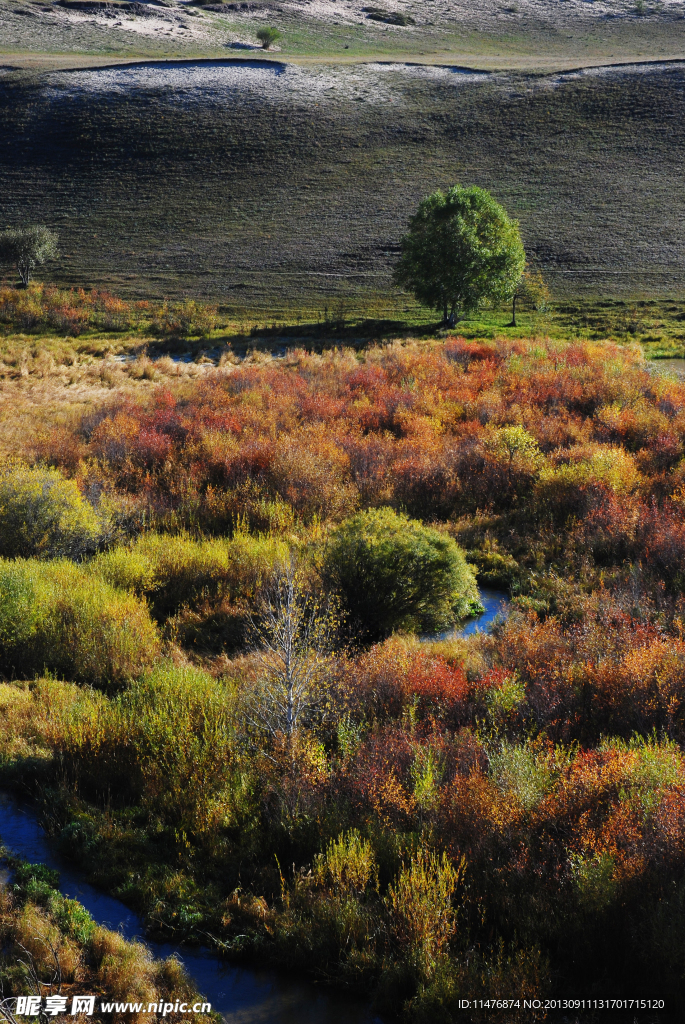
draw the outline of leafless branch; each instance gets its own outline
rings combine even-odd
[[[322,600],[314,596],[303,584],[295,559],[291,557],[276,573],[270,587],[265,590],[259,615],[251,618],[249,626],[250,646],[257,659],[260,672],[259,680],[248,696],[245,707],[246,718],[249,724],[273,737],[282,734],[290,738],[299,730],[325,718],[330,703],[331,649],[337,626],[336,609],[329,599]]]

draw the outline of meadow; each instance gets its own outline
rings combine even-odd
[[[208,943],[231,959],[283,965],[368,994],[380,1012],[413,1020],[452,1020],[460,998],[596,997],[605,992],[666,999],[665,1021],[682,1006],[683,732],[684,441],[685,385],[678,376],[653,372],[633,342],[458,336],[250,356],[187,373],[133,374],[83,414],[48,416],[2,467],[0,782],[43,806],[48,829],[90,877],[141,911],[152,934]],[[292,729],[274,710],[269,608],[277,608],[290,567],[304,637],[298,658],[316,684]],[[511,594],[510,614],[489,633],[423,643],[421,635],[472,613],[473,579]],[[469,1011],[472,1020],[531,1019],[531,1013],[490,1008]],[[380,536],[393,538],[394,571],[388,578]],[[411,591],[418,551],[430,573]],[[400,602],[391,577],[407,572]],[[448,573],[449,593],[433,586]]]

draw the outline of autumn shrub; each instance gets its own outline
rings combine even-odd
[[[466,867],[464,858],[455,867],[444,853],[441,857],[430,851],[419,851],[401,870],[395,883],[388,890],[386,902],[393,921],[397,942],[407,946],[421,976],[430,977],[439,962],[445,955],[457,925],[455,909],[453,901]]]
[[[314,516],[327,520],[337,521],[354,511],[357,504],[357,491],[350,484],[348,477],[348,460],[346,454],[327,436],[325,429],[311,430],[305,436],[282,435],[275,447],[267,477],[268,481],[279,496],[307,521]]]
[[[635,530],[639,543],[639,548],[647,563],[654,567],[660,579],[664,581],[669,588],[677,592],[685,592],[685,505],[679,488],[675,495],[675,500],[658,504],[654,500],[647,506],[642,507],[640,520]]]
[[[541,622],[535,614],[513,615],[490,642],[490,649],[504,673],[516,673],[517,687],[522,687],[526,698],[518,705],[520,714],[553,737],[598,742],[602,734],[628,738],[632,733],[648,734],[655,729],[678,741],[685,733],[685,691],[681,670],[685,647],[680,637],[665,635],[656,623],[647,623],[601,592],[587,602],[580,618],[575,611],[566,623],[553,616]]]
[[[159,614],[168,614],[183,604],[200,602],[204,597],[249,601],[254,598],[262,582],[287,554],[287,546],[277,539],[257,537],[239,531],[230,539],[194,539],[184,534],[173,536],[151,533],[142,534],[130,547],[116,547],[99,555],[89,563],[88,571],[113,586],[147,596]]]
[[[82,289],[62,289],[32,281],[27,288],[18,289],[5,286],[0,289],[0,321],[22,332],[50,331],[76,336],[89,328],[97,328],[114,331],[129,329],[137,325],[146,312],[146,303],[129,303],[107,292],[99,292],[94,289],[88,292]]]
[[[246,479],[237,487],[225,489],[209,484],[201,499],[201,516],[204,529],[211,534],[227,535],[233,533],[238,526],[251,532],[278,535],[292,531],[295,525],[296,517],[293,507],[279,495],[272,495],[265,487],[250,479]]]
[[[166,302],[153,313],[151,327],[154,332],[159,334],[180,337],[196,336],[205,337],[209,335],[216,325],[216,307],[203,305],[190,298],[179,302]]]
[[[152,1002],[156,1002],[155,965],[151,954],[147,946],[140,942],[128,942],[120,934],[98,927],[92,941],[93,958],[96,964],[98,977],[105,990],[110,993],[114,999],[137,1001],[145,1006]],[[149,1019],[148,1016],[138,1013],[138,1019]]]
[[[526,811],[534,809],[544,798],[550,790],[555,776],[555,763],[548,750],[537,751],[528,744],[508,741],[504,740],[499,750],[491,752],[489,759],[490,774],[500,788]]]
[[[639,488],[642,479],[633,456],[620,447],[603,445],[594,445],[587,449],[580,446],[568,452],[557,453],[554,465],[544,467],[539,474],[538,498],[543,508],[550,509],[558,522],[564,523],[568,516],[582,517],[602,505],[603,495],[616,496],[617,500],[625,502]]]
[[[75,482],[67,479],[57,470],[45,467],[31,467],[11,462],[0,469],[0,556],[5,557],[66,557],[79,558],[93,552],[97,547],[104,525],[93,507],[84,499]]]
[[[317,855],[311,872],[295,874],[289,884],[283,877],[281,897],[284,912],[279,923],[278,943],[291,945],[293,958],[309,947],[320,968],[337,970],[344,977],[370,980],[379,973],[380,961],[376,938],[381,921],[382,910],[378,896],[378,872],[375,855],[371,844],[354,829],[331,840],[323,853]]]
[[[144,781],[144,797],[153,811],[164,819],[187,825],[193,834],[200,834],[220,819],[230,805],[230,789],[226,789],[233,761],[234,735],[233,702],[227,688],[199,670],[186,667],[160,666],[117,699],[117,710],[123,715],[128,727],[138,738],[139,761]],[[222,803],[222,791],[226,801]]]
[[[159,651],[159,640],[146,605],[137,598],[87,574],[82,568],[68,561],[43,562],[19,559],[0,562],[0,659],[5,672],[27,678],[48,669],[77,681],[105,687],[123,685],[140,673],[153,661]]]
[[[458,546],[451,538],[389,509],[385,508],[361,513],[345,522],[332,533],[325,556],[325,573],[342,594],[353,618],[368,636],[384,636],[400,628],[438,629],[472,613],[478,602],[478,594],[473,573]]]
[[[470,1016],[474,1024],[484,1024],[497,1020],[511,1024],[549,1019],[540,1005],[553,985],[549,962],[538,946],[527,947],[513,943],[509,946],[500,941],[496,946],[443,960],[428,981],[420,985],[414,995],[404,1003],[404,1014],[419,1024],[450,1023],[463,1011],[464,992],[469,992],[476,1006]]]
[[[321,885],[332,887],[336,892],[349,892],[361,897],[369,887],[378,888],[378,872],[375,855],[371,844],[361,836],[357,830],[353,829],[346,834],[342,834],[336,839],[331,840],[324,854],[320,855],[315,866],[314,875],[317,882]]]
[[[42,980],[48,981],[55,970],[55,958],[57,957],[64,981],[71,982],[78,980],[81,966],[81,957],[77,944],[67,936],[62,934],[58,926],[44,910],[33,903],[27,902],[16,919],[13,939],[28,952]]]
[[[229,775],[233,761],[234,737],[233,703],[230,691],[199,669],[162,664],[113,699],[96,698],[72,708],[63,716],[51,739],[67,772],[82,790],[98,800],[115,793],[115,800],[140,803],[157,818],[178,828],[185,827],[196,837],[208,829],[230,807]]]

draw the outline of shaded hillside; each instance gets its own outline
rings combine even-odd
[[[369,65],[348,69],[305,69],[276,62],[136,66],[41,76],[6,75],[0,88],[0,119],[3,130],[0,165],[5,223],[41,220],[59,229],[65,255],[56,278],[72,283],[103,284],[138,296],[191,293],[268,308],[386,291],[397,243],[409,215],[424,193],[457,182],[485,185],[521,221],[525,242],[557,293],[677,293],[683,286],[684,198],[680,184],[685,142],[685,68],[676,65],[540,77],[462,74],[446,68]]]

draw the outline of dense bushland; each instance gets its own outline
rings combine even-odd
[[[460,998],[541,997],[546,993],[660,995],[681,1007],[685,847],[685,599],[685,384],[648,372],[637,349],[550,341],[476,343],[453,337],[444,344],[398,344],[365,352],[293,353],[278,362],[221,371],[176,393],[160,389],[147,403],[128,401],[44,436],[30,453],[47,477],[107,508],[129,510],[80,563],[49,559],[50,545],[0,566],[3,667],[16,681],[0,685],[0,779],[49,796],[51,827],[94,876],[145,911],[150,927],[163,935],[201,935],[231,956],[258,956],[374,991],[378,1007],[419,1020],[450,1020]],[[422,643],[409,630],[436,629],[464,615],[475,598],[472,571],[481,582],[510,589],[511,613],[488,634]],[[45,664],[66,681],[39,677]]]
[[[146,330],[150,333],[178,337],[207,336],[216,324],[216,309],[212,306],[202,305],[193,300],[171,302],[165,301],[158,307],[147,301],[129,302],[106,291],[60,288],[33,282],[26,288],[18,289],[4,284],[0,286],[0,323],[14,330],[29,333],[49,330],[59,334],[77,336],[88,330],[109,331]]]
[[[637,351],[604,345],[528,342],[477,343],[454,339],[438,346],[395,345],[365,353],[291,354],[283,363],[228,369],[195,386],[181,398],[161,389],[152,405],[125,404],[104,410],[75,431],[58,430],[43,440],[37,455],[86,481],[132,496],[161,522],[223,533],[241,522],[258,530],[290,530],[296,521],[341,520],[361,507],[393,505],[420,519],[451,521],[478,513],[517,516],[517,535],[534,521],[537,531],[559,529],[611,563],[621,544],[627,553],[641,550],[653,532],[649,511],[656,500],[662,525],[658,545],[674,541],[682,516],[680,460],[683,454],[683,384],[648,372]]]

